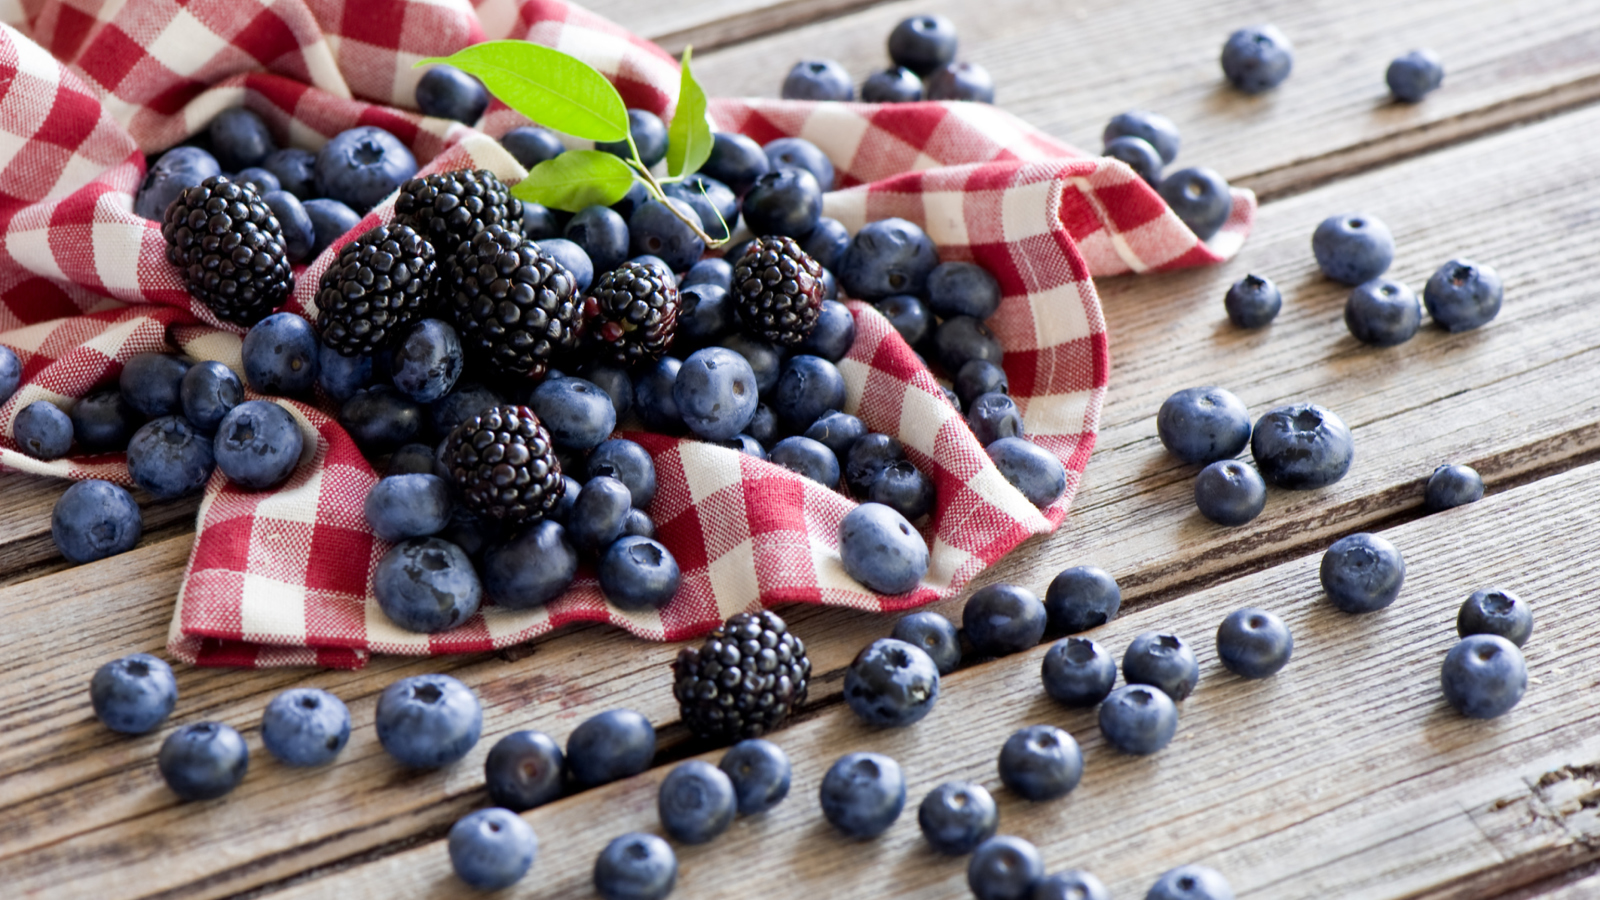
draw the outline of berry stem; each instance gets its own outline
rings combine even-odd
[[[632,158],[625,161],[636,170],[636,177],[644,183],[653,198],[662,203],[672,214],[689,227],[709,247],[719,247],[726,243],[731,237],[719,239],[713,238],[705,232],[697,216],[692,220],[669,201],[661,187],[647,167],[643,163],[630,132],[626,137]]]

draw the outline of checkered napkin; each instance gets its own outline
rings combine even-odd
[[[515,644],[574,621],[608,621],[649,640],[687,639],[756,604],[821,603],[892,612],[951,595],[1027,537],[1059,526],[1089,457],[1109,369],[1104,323],[1091,277],[1213,263],[1237,251],[1249,229],[1255,199],[1238,191],[1231,220],[1209,245],[1201,244],[1121,162],[1087,157],[994,107],[953,102],[889,106],[717,99],[710,108],[716,126],[765,140],[795,134],[817,143],[838,166],[840,189],[827,196],[826,213],[854,229],[870,220],[899,215],[925,227],[946,260],[976,260],[998,277],[1005,297],[990,324],[1006,348],[1005,369],[1034,441],[1059,456],[1068,471],[1068,493],[1038,510],[1003,479],[911,349],[870,305],[851,303],[859,337],[840,367],[848,386],[847,407],[875,430],[894,434],[937,486],[937,509],[921,529],[932,551],[929,574],[912,593],[890,597],[873,594],[844,574],[838,555],[838,525],[854,501],[786,470],[717,445],[651,434],[628,433],[654,454],[660,490],[649,511],[684,572],[679,595],[660,612],[626,613],[604,604],[588,568],[564,597],[536,611],[489,607],[451,633],[421,637],[395,628],[370,599],[373,568],[387,549],[362,519],[362,501],[378,476],[322,405],[280,399],[308,435],[305,454],[290,481],[272,492],[242,491],[215,474],[200,507],[197,539],[178,599],[168,650],[198,664],[361,666],[371,653],[423,654],[478,651]],[[580,56],[611,77],[629,104],[670,115],[678,82],[675,63],[652,44],[561,0],[483,0],[474,7],[428,0],[288,0],[284,2],[35,0],[0,8],[0,340],[24,361],[24,386],[0,410],[0,466],[42,474],[130,483],[121,453],[41,463],[19,453],[9,435],[16,412],[39,398],[62,404],[114,379],[130,355],[176,345],[191,356],[239,366],[240,335],[189,298],[165,256],[159,228],[130,212],[147,153],[183,140],[223,108],[243,104],[263,116],[282,144],[312,148],[357,123],[380,125],[410,145],[427,172],[483,166],[512,181],[525,174],[493,138],[526,120],[496,103],[476,129],[411,113],[415,60],[488,38],[525,37]],[[314,316],[314,287],[339,245],[299,271],[289,308]],[[369,213],[360,231],[392,218],[392,203]]]

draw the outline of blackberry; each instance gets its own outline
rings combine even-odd
[[[374,228],[342,248],[336,260],[323,274],[316,300],[319,310],[317,324],[323,346],[335,349],[343,356],[371,356],[400,335],[409,325],[425,317],[436,267],[434,246],[409,226],[393,224]]]
[[[582,325],[582,301],[574,275],[552,256],[542,253],[536,243],[525,240],[517,230],[491,224],[457,250],[447,284],[448,304],[466,350],[487,353],[490,362],[500,371],[537,380],[544,377],[555,354],[577,348]]]
[[[218,174],[182,191],[166,210],[162,230],[168,260],[183,271],[187,291],[221,319],[244,325],[254,324],[283,302],[292,287],[291,272],[280,224],[253,186],[234,182]]]
[[[788,631],[782,619],[770,611],[737,614],[708,636],[701,648],[684,647],[674,663],[675,691],[683,719],[698,737],[720,743],[761,736],[780,727],[794,709],[805,702],[811,665],[802,641]]]
[[[505,405],[490,408],[460,423],[447,438],[441,456],[469,511],[511,525],[536,522],[557,506],[566,488],[549,434],[531,409],[523,406]]]
[[[734,265],[731,293],[740,323],[745,331],[771,343],[792,347],[803,342],[817,326],[823,298],[823,268],[790,237],[769,236],[756,239]]]
[[[447,275],[462,243],[469,241],[486,228],[496,226],[521,234],[522,204],[510,196],[509,188],[487,169],[442,172],[408,181],[400,187],[395,204],[395,222],[410,227],[434,245],[439,255],[440,272]],[[441,278],[441,292],[449,291],[449,283]]]
[[[664,355],[676,334],[679,305],[679,294],[672,277],[649,265],[629,261],[597,278],[585,301],[583,312],[591,345],[602,360],[622,365],[633,365],[658,360]]]

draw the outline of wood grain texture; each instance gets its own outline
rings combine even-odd
[[[915,805],[936,784],[955,779],[984,783],[1000,802],[1000,831],[1038,844],[1049,870],[1088,867],[1120,897],[1138,897],[1171,865],[1194,861],[1222,870],[1241,898],[1407,897],[1448,882],[1458,887],[1428,896],[1483,897],[1539,876],[1540,864],[1565,866],[1594,856],[1600,825],[1591,801],[1600,782],[1600,714],[1590,702],[1600,650],[1590,638],[1600,621],[1590,596],[1600,563],[1570,532],[1592,524],[1600,467],[1589,466],[1385,532],[1405,553],[1410,575],[1399,600],[1387,610],[1357,618],[1337,612],[1320,594],[1316,554],[1117,620],[1090,633],[1116,656],[1138,632],[1172,631],[1190,640],[1202,664],[1199,689],[1182,704],[1177,739],[1154,757],[1125,757],[1105,745],[1089,711],[1062,709],[1047,698],[1038,679],[1045,646],[948,675],[933,713],[908,729],[873,729],[840,712],[787,729],[775,737],[796,764],[789,801],[767,815],[741,820],[711,845],[681,848],[678,895],[687,897],[964,896],[965,859],[938,858],[925,846],[915,823]],[[1440,662],[1455,640],[1455,611],[1470,589],[1493,585],[1517,591],[1534,605],[1537,625],[1526,649],[1532,684],[1515,711],[1491,722],[1464,719],[1445,705],[1438,683]],[[535,871],[511,897],[584,896],[595,854],[611,838],[628,830],[659,831],[654,805],[662,768],[525,814],[542,841]],[[883,837],[861,842],[842,840],[821,819],[815,795],[823,772],[836,757],[858,749],[887,753],[902,764],[909,786],[907,810]],[[1085,756],[1085,779],[1066,799],[1030,804],[1001,787],[994,765],[999,746],[1015,729],[1040,722],[1063,726],[1078,739]],[[459,891],[441,841],[286,890],[274,897],[407,900],[454,896]],[[1227,673],[1216,660],[1212,635],[1223,615],[1246,604],[1281,614],[1296,636],[1294,659],[1278,676],[1253,683]]]
[[[662,3],[655,0],[603,0],[586,5],[591,9],[654,41],[675,56],[687,45],[694,45],[697,50],[708,50],[850,12],[871,4],[876,0],[695,0],[685,3]]]
[[[1600,149],[1581,139],[1600,125],[1600,111],[1585,111],[1376,172],[1264,207],[1259,228],[1241,261],[1215,270],[1103,282],[1115,366],[1100,445],[1073,513],[1059,535],[1024,547],[989,575],[1040,590],[1065,565],[1094,561],[1116,573],[1134,607],[1322,546],[1339,534],[1417,512],[1420,481],[1437,462],[1465,460],[1479,465],[1492,482],[1580,459],[1600,446],[1600,400],[1592,389],[1600,359],[1600,324],[1586,309],[1593,246],[1581,228],[1600,206],[1600,184],[1570,177],[1599,163]],[[183,553],[172,544],[0,590],[0,617],[37,617],[32,667],[14,684],[51,700],[29,716],[38,741],[1,759],[0,876],[41,890],[73,872],[72,891],[112,898],[172,891],[195,897],[223,895],[437,831],[482,800],[480,760],[499,735],[531,725],[562,739],[580,719],[607,707],[632,706],[663,727],[664,744],[682,745],[666,665],[677,648],[641,643],[612,630],[590,627],[537,642],[526,660],[479,656],[436,660],[379,660],[361,673],[184,671],[178,723],[213,717],[241,727],[257,752],[252,776],[224,802],[179,807],[161,786],[151,761],[158,738],[116,740],[93,723],[81,693],[93,668],[114,655],[161,646]],[[1233,531],[1207,525],[1191,509],[1188,468],[1172,464],[1154,440],[1153,411],[1172,389],[1217,382],[1238,391],[1255,412],[1291,398],[1317,399],[1344,415],[1356,431],[1358,463],[1344,483],[1312,494],[1275,493],[1258,523]],[[1479,255],[1500,265],[1510,296],[1503,316],[1482,331],[1454,337],[1428,328],[1409,344],[1385,352],[1360,348],[1338,320],[1343,291],[1314,277],[1306,244],[1312,226],[1325,212],[1364,207],[1388,220],[1402,246],[1397,274],[1413,282],[1452,252]],[[430,670],[451,672],[475,687],[486,700],[485,739],[468,759],[444,773],[400,773],[378,750],[370,725],[375,694],[396,677]],[[331,689],[349,702],[358,728],[337,765],[308,775],[283,769],[260,753],[255,726],[266,700],[281,688],[304,683]],[[840,669],[868,638],[887,631],[887,622],[855,612],[808,608],[784,611],[812,648],[818,701],[837,696]],[[1258,266],[1286,287],[1286,312],[1265,332],[1233,332],[1217,307],[1224,284]],[[164,862],[132,882],[116,873],[147,858],[159,844]],[[148,580],[123,584],[126,565],[160,557]],[[56,633],[73,635],[64,649],[42,647]],[[19,713],[0,711],[0,731]],[[959,601],[938,608],[956,617]],[[840,720],[837,707],[818,718]]]

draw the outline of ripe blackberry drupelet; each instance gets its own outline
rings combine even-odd
[[[683,647],[674,663],[676,694],[684,721],[697,736],[720,743],[761,736],[780,727],[794,709],[806,699],[811,664],[802,641],[788,631],[782,619],[769,611],[737,614],[708,636],[701,648]]]
[[[448,273],[459,246],[487,228],[495,226],[520,234],[522,219],[521,202],[511,198],[508,187],[487,169],[443,172],[407,181],[400,187],[395,204],[395,222],[410,227],[434,245],[438,253],[442,273]],[[448,291],[448,281],[440,289]]]
[[[436,267],[435,246],[407,225],[395,224],[374,228],[342,248],[335,262],[324,272],[317,296],[319,311],[317,323],[323,347],[331,347],[346,357],[373,355],[413,323],[425,317],[432,293],[432,280]]]
[[[582,327],[583,304],[572,273],[514,230],[491,224],[458,249],[445,289],[450,309],[466,350],[485,352],[496,369],[535,380],[543,379],[555,354],[577,348]]]
[[[440,458],[459,489],[467,510],[511,526],[538,521],[557,506],[566,489],[550,436],[532,410],[523,406],[506,405],[489,408],[457,425],[447,439]]]
[[[293,284],[280,224],[253,186],[232,182],[219,174],[183,190],[166,210],[161,233],[167,243],[167,259],[182,270],[188,291],[221,319],[245,325],[255,324],[285,300]]]
[[[823,300],[823,270],[819,263],[805,253],[793,239],[780,236],[766,236],[754,240],[734,265],[731,296],[742,328],[747,332],[769,342],[791,347],[802,343],[816,327]]]
[[[672,278],[653,266],[635,262],[626,262],[596,280],[584,302],[583,313],[591,347],[602,361],[628,366],[655,361],[663,356],[676,334],[680,296]]]

